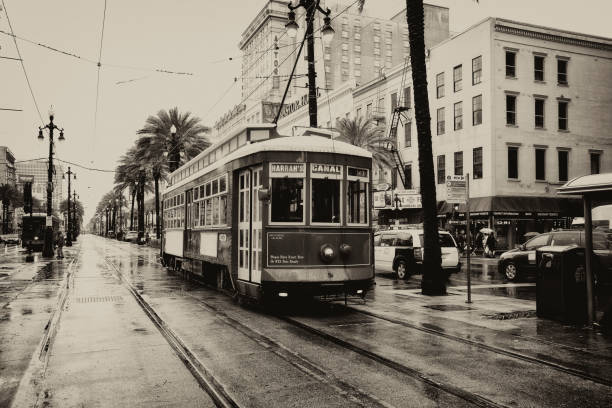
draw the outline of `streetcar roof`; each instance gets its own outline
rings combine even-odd
[[[219,160],[199,170],[189,176],[166,188],[164,192],[168,193],[192,181],[205,174],[223,166],[231,161],[256,153],[266,151],[298,151],[322,153],[331,153],[371,158],[372,154],[366,150],[348,143],[320,136],[314,136],[281,136],[258,142],[248,144],[236,150]]]

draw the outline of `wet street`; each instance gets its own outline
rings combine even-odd
[[[42,406],[46,407],[107,406],[345,407],[453,407],[474,406],[497,407],[609,407],[612,403],[612,340],[592,331],[566,326],[535,317],[535,285],[528,280],[509,284],[497,273],[496,260],[477,260],[473,266],[473,304],[466,304],[465,271],[451,276],[448,296],[435,298],[420,295],[418,274],[403,282],[386,275],[377,276],[377,284],[366,300],[282,302],[266,307],[238,304],[228,295],[193,282],[158,265],[156,249],[84,235],[63,260],[22,264],[19,253],[3,255],[0,282],[2,309],[0,324],[0,406]]]

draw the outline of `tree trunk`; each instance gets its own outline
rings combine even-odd
[[[133,227],[134,223],[134,208],[136,192],[136,191],[135,187],[132,191],[131,209],[130,214],[130,230],[133,231],[134,229]]]
[[[413,85],[415,116],[417,128],[418,142],[420,183],[422,200],[423,216],[424,241],[422,293],[426,295],[446,295],[446,278],[441,267],[441,252],[439,243],[438,232],[436,189],[433,160],[427,81],[424,34],[424,9],[422,0],[406,0],[407,20],[409,31],[410,54]]]
[[[160,237],[160,218],[159,185],[159,179],[160,175],[156,174],[154,179],[155,197],[155,211],[156,217],[155,221],[156,231],[156,238],[159,239]]]

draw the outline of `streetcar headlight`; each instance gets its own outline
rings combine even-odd
[[[335,252],[333,248],[329,244],[325,244],[321,246],[320,252],[320,256],[323,261],[327,263],[332,261],[333,260],[335,256]]]
[[[277,296],[282,297],[288,297],[288,293],[284,292],[281,292],[277,294],[279,295]]]
[[[38,240],[38,236],[34,236],[34,240]]]

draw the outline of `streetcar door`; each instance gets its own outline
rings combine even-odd
[[[250,252],[251,218],[250,214],[251,200],[251,185],[250,180],[251,172],[249,168],[248,170],[244,170],[239,173],[239,183],[238,190],[239,194],[238,205],[238,278],[249,282],[251,277],[250,258]]]
[[[251,258],[252,262],[251,271],[251,280],[257,283],[261,283],[262,253],[262,201],[259,200],[258,193],[262,186],[262,180],[263,168],[259,167],[252,170],[252,212],[251,233],[252,237]]]
[[[239,172],[239,197],[238,210],[239,214],[238,231],[238,278],[255,283],[261,283],[262,219],[261,213],[262,209],[261,201],[258,198],[258,192],[262,185],[262,167],[258,167]]]

